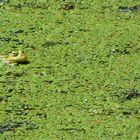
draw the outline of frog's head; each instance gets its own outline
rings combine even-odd
[[[17,52],[13,51],[12,50],[12,54],[11,52],[8,57],[15,57],[19,54]]]
[[[25,55],[24,51],[19,50],[18,52],[18,56],[26,56],[26,53]]]

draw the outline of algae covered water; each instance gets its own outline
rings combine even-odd
[[[27,54],[29,63],[16,65],[5,65],[0,61],[0,139],[4,140],[93,140],[99,139],[100,140],[127,140],[129,139],[136,140],[140,139],[140,87],[140,40],[139,11],[124,12],[117,10],[121,7],[132,7],[136,5],[140,5],[139,1],[121,1],[117,2],[114,0],[101,1],[95,0],[73,0],[69,1],[61,0],[39,0],[35,1],[31,0],[0,0],[0,55],[6,55],[14,51],[22,50]]]

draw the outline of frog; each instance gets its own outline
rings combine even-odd
[[[19,50],[20,51],[16,52],[15,51],[9,54],[8,57],[1,56],[1,58],[0,56],[1,60],[5,63],[3,64],[22,64],[27,62],[27,56],[23,51]]]

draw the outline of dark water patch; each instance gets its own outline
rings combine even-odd
[[[44,10],[48,9],[49,5],[50,6],[48,2],[45,2],[41,1],[43,2],[39,1],[41,2],[35,1],[25,1],[27,2],[23,2],[22,7],[27,7],[35,9],[40,9]]]
[[[17,77],[21,77],[26,75],[26,73],[24,72],[7,72],[5,75],[8,77],[13,77],[13,78]]]
[[[69,133],[79,132],[86,133],[86,130],[83,128],[62,128],[57,130],[65,131]]]
[[[133,11],[140,11],[140,5],[136,5],[131,7]]]
[[[38,129],[37,125],[33,123],[28,123],[26,129],[27,130],[33,130]]]
[[[140,92],[138,90],[134,89],[129,89],[131,90],[126,90],[122,92],[117,93],[112,95],[112,97],[117,97],[117,98],[119,102],[123,102],[131,100],[136,98],[140,98]]]
[[[22,104],[21,107],[21,109],[26,110],[33,110],[35,109],[28,104]]]
[[[124,116],[137,115],[139,115],[140,114],[139,107],[124,107],[120,108],[121,111]]]
[[[29,114],[29,112],[21,110],[17,111],[18,112],[14,115],[20,115],[25,116]]]
[[[13,121],[9,122],[11,121],[0,124],[0,133],[4,133],[6,131],[13,131],[14,132],[16,128],[22,127],[20,126],[24,123],[20,122],[11,122]]]
[[[24,2],[23,5],[27,7],[33,7],[34,5],[34,3],[32,2]]]
[[[18,30],[13,33],[17,34],[22,33],[25,31],[21,29]]]
[[[1,4],[9,3],[11,1],[9,0],[0,0],[0,4],[3,5]]]
[[[123,48],[125,49],[114,49],[112,52],[112,54],[130,54],[130,53],[127,49]]]
[[[30,31],[25,33],[27,34],[33,32],[31,33],[35,32],[36,28],[35,30],[35,27],[30,27],[29,30]]]
[[[9,91],[8,92],[10,93],[14,90],[11,88],[7,90]]]
[[[47,113],[41,110],[39,110],[41,111],[36,113],[36,117],[43,118],[47,118],[48,117]]]
[[[43,82],[46,84],[51,84],[55,81],[51,80],[44,80]]]
[[[20,115],[24,116],[29,114],[30,111],[34,110],[34,108],[27,104],[21,104],[18,108],[14,108],[6,109],[5,112],[9,114],[10,113],[14,113],[16,115]]]
[[[140,76],[136,76],[135,78],[134,76],[134,81],[140,80]]]
[[[46,47],[47,47],[61,45],[69,45],[71,43],[67,42],[63,42],[59,41],[54,42],[56,41],[48,41],[41,46]]]
[[[75,6],[73,2],[66,2],[62,4],[59,9],[67,10],[71,10],[75,8]]]
[[[10,7],[13,7],[15,11],[16,10],[22,10],[23,9],[23,5],[20,3],[18,4],[10,4]]]
[[[127,7],[119,6],[118,11],[121,12],[132,12],[132,8],[131,7]]]
[[[23,42],[22,42],[18,39],[13,39],[10,41],[16,42],[18,44],[23,44]]]
[[[35,123],[24,121],[18,121],[20,122],[14,121],[6,121],[8,122],[1,123],[0,126],[0,133],[2,133],[2,134],[7,131],[17,132],[16,131],[16,129],[21,128],[19,127],[25,126],[26,128],[24,129],[29,130],[31,130],[38,129],[37,125]]]
[[[16,45],[20,45],[24,44],[24,41],[22,40],[17,39],[13,39],[9,37],[0,37],[0,41],[7,42],[9,42],[7,43],[14,41],[12,42],[16,42]],[[15,45],[11,46],[13,48],[17,48],[17,46],[13,46]]]
[[[87,32],[91,30],[84,28],[80,28],[79,31],[83,32]]]
[[[70,92],[66,90],[58,90],[55,92],[57,92],[61,94],[68,94]]]
[[[61,24],[64,22],[62,21],[57,20],[56,23]]]
[[[24,116],[29,114],[29,111],[28,110],[18,109],[6,109],[5,111],[7,114],[12,113],[14,113],[17,117],[17,115],[21,115]]]
[[[16,4],[18,5],[14,5],[15,10],[22,10],[22,5],[20,4]]]
[[[0,37],[0,41],[2,41],[9,42],[11,39],[12,38],[6,37]]]
[[[16,49],[14,48],[17,48],[17,46],[13,45],[9,47]]]
[[[126,100],[130,100],[134,98],[140,98],[140,92],[138,90],[132,89],[131,90],[123,92],[122,94],[126,95],[125,96],[123,100],[126,101]]]
[[[110,57],[112,55],[116,55],[114,56],[118,55],[122,55],[123,54],[124,55],[129,54],[131,53],[127,50],[129,49],[123,48],[118,48],[116,49],[110,50],[109,54],[106,56]]]
[[[108,65],[107,61],[103,60],[99,60],[99,64],[103,64]]]
[[[14,83],[14,80],[1,80],[0,83],[5,83],[6,84],[10,83]]]
[[[126,111],[122,112],[123,114],[123,115],[127,116],[132,115],[132,112]]]
[[[119,6],[118,11],[121,12],[135,12],[140,11],[140,5],[137,5],[133,6],[130,7],[126,6],[125,7],[123,6]]]

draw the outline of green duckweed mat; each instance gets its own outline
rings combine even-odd
[[[59,0],[0,0],[0,55],[6,55],[13,51],[21,50],[25,51],[28,56],[29,64],[12,66],[3,64],[1,60],[0,65],[0,140],[140,140],[140,133],[140,11],[130,12],[117,11],[120,6],[132,6],[140,4],[139,0],[122,0],[118,1],[114,0],[75,0],[71,1]]]

